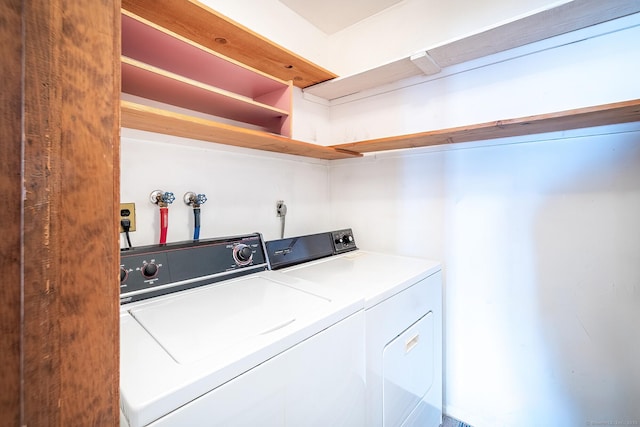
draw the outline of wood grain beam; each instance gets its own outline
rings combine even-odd
[[[47,426],[113,426],[119,424],[118,379],[119,338],[118,271],[119,260],[118,221],[119,179],[120,1],[108,2],[50,0],[16,1],[2,2],[2,76],[11,80],[3,88],[1,109],[3,142],[0,147],[3,174],[2,189],[8,207],[0,210],[3,226],[2,251],[3,275],[1,319],[2,329],[2,425]]]
[[[21,115],[21,60],[22,42],[21,35],[22,27],[21,18],[23,1],[19,0],[8,0],[0,3],[0,14],[2,21],[0,28],[0,72],[3,82],[3,88],[0,92],[0,134],[2,138],[0,145],[0,193],[3,199],[3,206],[0,210],[0,220],[3,230],[0,240],[0,271],[2,275],[2,285],[0,291],[0,366],[0,425],[15,426],[20,425],[21,367],[21,256],[22,162]]]

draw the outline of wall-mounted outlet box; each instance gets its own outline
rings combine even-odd
[[[130,226],[129,231],[131,232],[136,231],[135,203],[120,203],[120,220],[127,219],[130,221]],[[120,222],[120,232],[125,232]]]

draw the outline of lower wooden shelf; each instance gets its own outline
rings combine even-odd
[[[281,136],[260,131],[252,130],[173,112],[122,100],[121,105],[121,126],[123,127],[153,132],[241,147],[329,160],[341,159],[362,156],[362,154],[338,148],[332,148],[295,140]]]
[[[477,141],[582,128],[623,123],[640,121],[640,99],[632,100],[558,112],[524,117],[490,122],[466,126],[367,140],[330,146],[333,148],[361,153],[447,144]]]
[[[128,101],[121,101],[121,116],[122,126],[130,128],[248,148],[329,160],[343,159],[363,156],[362,153],[477,141],[591,127],[640,121],[640,99],[632,100],[558,112],[457,127],[335,145],[327,147],[295,140],[278,135],[252,130],[138,104]]]

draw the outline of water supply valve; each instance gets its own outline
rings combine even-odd
[[[195,208],[199,207],[207,201],[207,198],[205,194],[197,194],[193,192],[188,192],[184,194],[183,199],[185,203],[186,204]]]
[[[165,192],[161,190],[154,190],[150,195],[150,199],[151,203],[159,205],[161,207],[167,207],[175,201],[175,195],[171,192]]]

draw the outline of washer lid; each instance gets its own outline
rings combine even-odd
[[[129,310],[130,313],[175,361],[181,364],[190,363],[226,351],[231,347],[245,341],[258,338],[291,324],[306,313],[330,305],[331,301],[322,297],[296,289],[262,277],[254,277],[248,279],[201,289],[196,292],[187,292],[172,299],[154,302]]]

